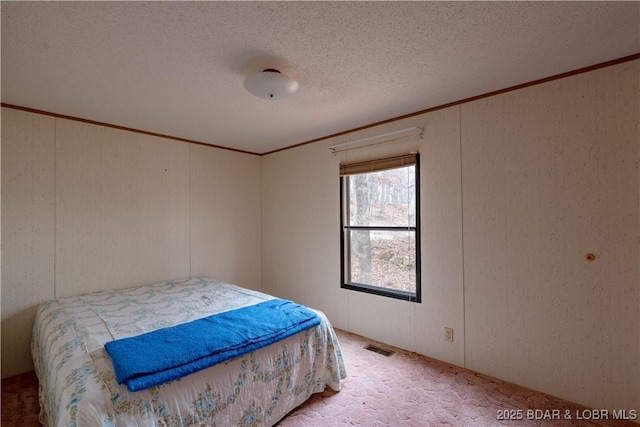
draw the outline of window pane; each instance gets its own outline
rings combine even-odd
[[[416,292],[416,264],[415,231],[391,231],[351,230],[351,282],[363,284],[389,289]]]
[[[350,216],[349,221],[351,226],[399,226],[403,227],[415,225],[415,165],[383,171],[348,176],[350,192],[349,209]]]

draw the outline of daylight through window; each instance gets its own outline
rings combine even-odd
[[[420,286],[419,197],[419,163],[417,154],[409,155],[364,162],[341,165],[341,193],[342,287],[417,302],[421,300]]]

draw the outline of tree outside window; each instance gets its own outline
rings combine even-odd
[[[418,158],[418,154],[341,166],[342,260],[342,287],[386,296],[420,302],[419,218],[418,211],[419,185]]]

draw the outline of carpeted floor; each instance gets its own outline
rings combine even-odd
[[[337,329],[348,375],[341,392],[326,391],[315,395],[278,423],[278,427],[307,427],[357,425],[366,426],[525,426],[549,426],[554,427],[577,426],[639,426],[631,421],[575,419],[577,414],[586,419],[590,413],[585,408],[560,399],[395,348]],[[38,418],[37,378],[32,372],[2,380],[2,413],[1,426],[6,427],[39,427]],[[370,343],[396,352],[388,358],[363,348]],[[500,415],[513,416],[521,419],[512,421],[498,420]]]

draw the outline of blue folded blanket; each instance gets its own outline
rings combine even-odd
[[[287,300],[273,299],[254,305],[214,315],[183,324],[157,330],[133,337],[116,340],[106,343],[105,347],[112,360],[118,383],[125,383],[130,391],[138,391],[179,378],[276,342],[304,330],[320,324],[320,319],[313,311]]]

